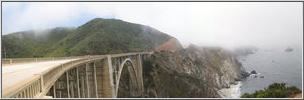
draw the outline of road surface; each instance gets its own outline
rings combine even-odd
[[[9,65],[3,65],[2,68],[2,87],[3,91],[1,92],[4,92],[8,89],[17,88],[24,85],[26,83],[30,81],[35,75],[40,74],[45,71],[62,64],[65,63],[75,60],[78,60],[76,59],[69,59],[67,60],[57,60],[53,61],[35,62],[25,63]]]

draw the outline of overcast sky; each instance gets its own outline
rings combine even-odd
[[[2,8],[3,34],[8,34],[14,32],[33,29],[39,30],[48,28],[59,27],[77,27],[92,19],[97,17],[104,18],[112,18],[119,19],[130,22],[148,25],[177,38],[183,45],[187,45],[191,43],[206,46],[206,45],[228,47],[233,47],[250,45],[255,46],[280,46],[296,45],[301,46],[303,39],[303,5],[299,2],[260,2],[262,3],[254,2],[111,2],[88,2],[90,3],[80,2],[76,3],[70,2],[45,2],[41,3],[37,2],[26,2],[20,3],[8,2],[4,2]]]

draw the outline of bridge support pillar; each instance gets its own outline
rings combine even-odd
[[[69,84],[70,86],[69,81],[69,71],[66,71],[66,77],[67,91],[67,95],[69,99],[70,97],[70,88]]]
[[[138,66],[136,73],[137,71],[138,80],[139,84],[138,82],[139,86],[139,91],[138,91],[140,96],[142,96],[144,91],[143,81],[143,77],[141,76],[143,76],[142,71],[142,56],[139,54],[138,53],[137,60],[137,68]]]
[[[94,81],[95,89],[94,87],[95,91],[95,97],[98,98],[98,89],[96,75],[97,75],[96,70],[96,65],[94,61],[93,66],[94,77]]]
[[[112,93],[111,94],[111,97],[114,98],[118,97],[117,96],[116,94],[114,85],[113,80],[114,80],[113,77],[112,62],[111,57],[109,54],[107,57],[107,62],[106,60],[108,69],[109,77],[109,81],[110,83],[109,84],[111,88],[111,90],[106,92]]]
[[[77,66],[76,69],[76,79],[77,83],[76,81],[77,85],[77,97],[80,98],[81,98],[79,84],[79,71]]]
[[[40,75],[40,82],[41,80],[40,84],[41,86],[40,85],[41,89],[40,88],[41,92],[44,90],[44,86],[43,75]]]
[[[56,98],[56,84],[54,82],[53,89],[53,98]]]
[[[90,89],[88,77],[88,70],[89,64],[87,63],[85,67],[85,78],[86,84],[86,88],[87,92],[86,90],[87,96],[89,99],[90,97],[90,90],[89,92]]]

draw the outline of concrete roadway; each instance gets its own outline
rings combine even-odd
[[[41,62],[36,62],[26,63],[7,65],[3,65],[2,68],[2,85],[3,93],[7,90],[9,89],[21,87],[22,86],[31,80],[35,75],[35,74],[39,74],[45,71],[57,66],[77,59],[70,59],[66,60],[66,59],[64,60],[47,61]]]

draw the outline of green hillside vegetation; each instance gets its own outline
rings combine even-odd
[[[252,94],[246,93],[241,96],[241,98],[287,98],[291,96],[291,95],[295,95],[296,94],[301,93],[301,90],[300,90],[294,86],[286,86],[286,84],[284,83],[273,83],[263,90],[260,90],[253,93]]]
[[[52,29],[36,32],[38,31],[26,31],[14,33],[7,35],[2,36],[2,57],[9,58],[32,57],[40,57],[44,56],[47,51],[49,47],[55,44],[60,40],[67,36],[69,33],[73,32],[73,28],[63,28],[59,27],[57,28]]]
[[[148,26],[141,25],[127,22],[121,20],[113,19],[108,19],[96,18],[83,25],[76,28],[56,28],[47,30],[40,32],[30,31],[18,32],[3,36],[2,45],[2,49],[3,51],[2,56],[8,58],[36,57],[76,56],[87,55],[99,55],[113,53],[133,52],[142,51],[151,51],[155,47],[163,43],[172,37]]]

